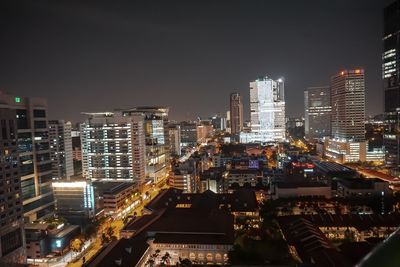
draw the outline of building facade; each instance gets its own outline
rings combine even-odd
[[[259,142],[263,143],[270,142],[279,142],[284,141],[286,137],[285,120],[285,110],[284,87],[283,79],[273,80],[267,77],[262,77],[250,83],[250,102],[251,124],[251,133],[242,133],[240,139],[244,142]]]
[[[333,76],[331,82],[332,120],[332,139],[325,139],[325,155],[340,163],[361,161],[362,162],[382,162],[385,155],[383,148],[374,147],[370,150],[368,142],[365,139],[365,93],[364,70],[360,69],[342,71],[337,75]]]
[[[207,123],[202,123],[199,125],[197,125],[197,142],[200,143],[206,143],[208,138],[210,138],[214,130],[212,125]]]
[[[225,117],[222,117],[218,115],[214,115],[216,116],[211,117],[211,123],[212,125],[215,130],[222,131],[226,129],[227,125],[227,121]]]
[[[194,122],[192,122],[184,121],[180,123],[181,131],[181,143],[182,147],[191,146],[195,146],[197,143],[197,124]]]
[[[345,70],[332,77],[331,82],[332,121],[332,137],[340,140],[361,142],[365,140],[365,93],[364,70],[360,69],[353,70]]]
[[[230,98],[230,123],[231,133],[234,134],[238,134],[242,131],[243,127],[243,103],[241,95],[238,93],[231,93]]]
[[[313,87],[307,88],[304,92],[305,119],[305,135],[307,139],[323,138],[331,135],[331,109],[330,89],[327,85],[323,87]]]
[[[171,155],[181,156],[181,129],[180,125],[176,124],[177,125],[170,125],[169,128],[169,133],[170,151]]]
[[[384,91],[384,108],[386,120],[389,127],[388,128],[384,135],[384,145],[387,152],[386,157],[386,166],[392,169],[394,175],[399,175],[400,157],[400,130],[399,126],[400,110],[400,53],[400,0],[394,1],[384,9],[384,28],[382,62],[383,87]]]
[[[81,125],[82,163],[83,174],[87,179],[94,180],[122,180],[134,182],[139,185],[145,181],[146,153],[144,122],[144,116],[141,114],[127,114],[119,111],[113,113],[109,112],[101,113],[86,113],[86,122]]]
[[[60,179],[69,178],[74,175],[73,155],[72,144],[72,139],[71,134],[72,126],[71,122],[66,122],[62,120],[49,120],[49,133],[51,154],[52,166],[52,171],[53,179]]]
[[[22,200],[21,183],[21,178],[19,168],[19,155],[17,151],[17,135],[16,110],[5,107],[4,109],[0,103],[0,124],[1,128],[0,139],[0,175],[1,179],[0,188],[0,265],[2,266],[7,262],[24,263],[26,258],[24,248],[24,239]]]
[[[145,168],[146,178],[156,183],[158,183],[165,180],[167,172],[167,167],[169,162],[170,152],[169,150],[170,146],[169,141],[168,118],[168,108],[164,107],[137,107],[137,108],[121,111],[126,116],[130,116],[136,114],[140,114],[144,116],[144,131],[145,135],[146,163]]]
[[[47,103],[45,99],[39,98],[29,98],[9,95],[1,92],[0,97],[0,107],[6,109],[13,110],[16,114],[17,142],[17,151],[19,155],[20,172],[21,180],[21,191],[23,204],[24,218],[26,222],[33,221],[50,216],[54,213],[54,198],[51,185],[52,179],[52,164],[50,154],[49,136],[47,114]]]
[[[56,201],[56,213],[59,217],[64,218],[69,222],[75,224],[83,226],[96,216],[97,210],[100,207],[96,207],[94,191],[93,187],[91,182],[87,180],[75,181],[69,181],[66,180],[62,181],[56,181],[52,183],[53,190]]]

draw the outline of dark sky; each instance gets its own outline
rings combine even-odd
[[[244,97],[246,117],[248,118],[249,82],[262,74],[274,78],[285,77],[285,90],[288,116],[300,116],[303,112],[303,90],[309,86],[328,85],[331,76],[344,68],[364,67],[366,72],[367,110],[368,115],[382,112],[381,54],[383,0],[334,0],[192,1],[39,1],[2,0],[0,6],[0,88],[13,94],[31,96],[42,96],[48,98],[50,118],[79,120],[82,111],[103,111],[140,105],[165,105],[170,107],[170,118],[180,120],[224,112],[228,109],[229,93],[238,90]]]

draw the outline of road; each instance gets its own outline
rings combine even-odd
[[[82,259],[84,256],[87,261],[92,257],[99,251],[102,246],[101,241],[101,235],[98,235],[95,240],[91,248],[85,253],[79,257],[79,260],[68,264],[67,267],[81,267],[82,263]],[[152,200],[158,193],[162,188],[158,187],[159,186],[154,186],[149,192],[150,194],[148,199],[146,199],[137,205],[125,212],[123,214],[133,215],[136,211],[136,216],[142,216],[141,212],[146,204]],[[119,240],[120,237],[119,234],[124,225],[122,218],[119,215],[116,220],[105,222],[100,228],[99,233],[103,233],[102,229],[104,230],[110,226],[114,228],[114,232]],[[58,265],[53,267],[61,267],[66,265],[64,262],[64,265]]]

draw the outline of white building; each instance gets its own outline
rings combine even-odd
[[[87,119],[85,123],[81,124],[82,163],[83,174],[87,179],[94,180],[122,180],[143,183],[145,179],[145,167],[146,163],[145,154],[146,153],[144,127],[144,119],[143,115],[137,114],[126,115],[121,112],[106,112],[102,113],[86,113]]]
[[[262,143],[271,142],[277,142],[284,141],[286,136],[285,121],[284,83],[282,79],[274,80],[267,77],[262,77],[250,83],[250,99],[251,121],[251,132],[249,133],[242,132],[240,135],[240,141],[244,143],[253,142],[258,142]]]
[[[68,179],[74,175],[73,157],[72,144],[72,138],[71,134],[72,126],[71,122],[66,122],[62,120],[49,120],[49,134],[51,154],[52,166],[52,171],[53,179],[61,179],[65,178]]]

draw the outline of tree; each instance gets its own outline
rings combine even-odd
[[[183,259],[179,257],[179,261],[177,265],[180,266],[184,267],[188,267],[192,266],[192,262],[187,258]]]
[[[103,232],[101,238],[101,242],[103,245],[108,243],[117,239],[117,238],[114,234],[114,227],[109,226],[106,230],[107,231]]]
[[[157,258],[159,257],[160,251],[158,248],[153,254],[151,254],[145,265],[146,266],[154,267],[156,264]]]
[[[70,247],[73,252],[77,252],[77,253],[82,251],[84,243],[83,239],[78,237],[78,238],[73,239],[70,243]]]
[[[167,252],[161,257],[161,265],[164,266],[168,264],[169,264],[169,262],[171,258],[170,254]]]
[[[91,238],[96,235],[97,231],[97,226],[95,224],[89,223],[85,228],[84,232],[84,236],[85,240],[87,240]]]

